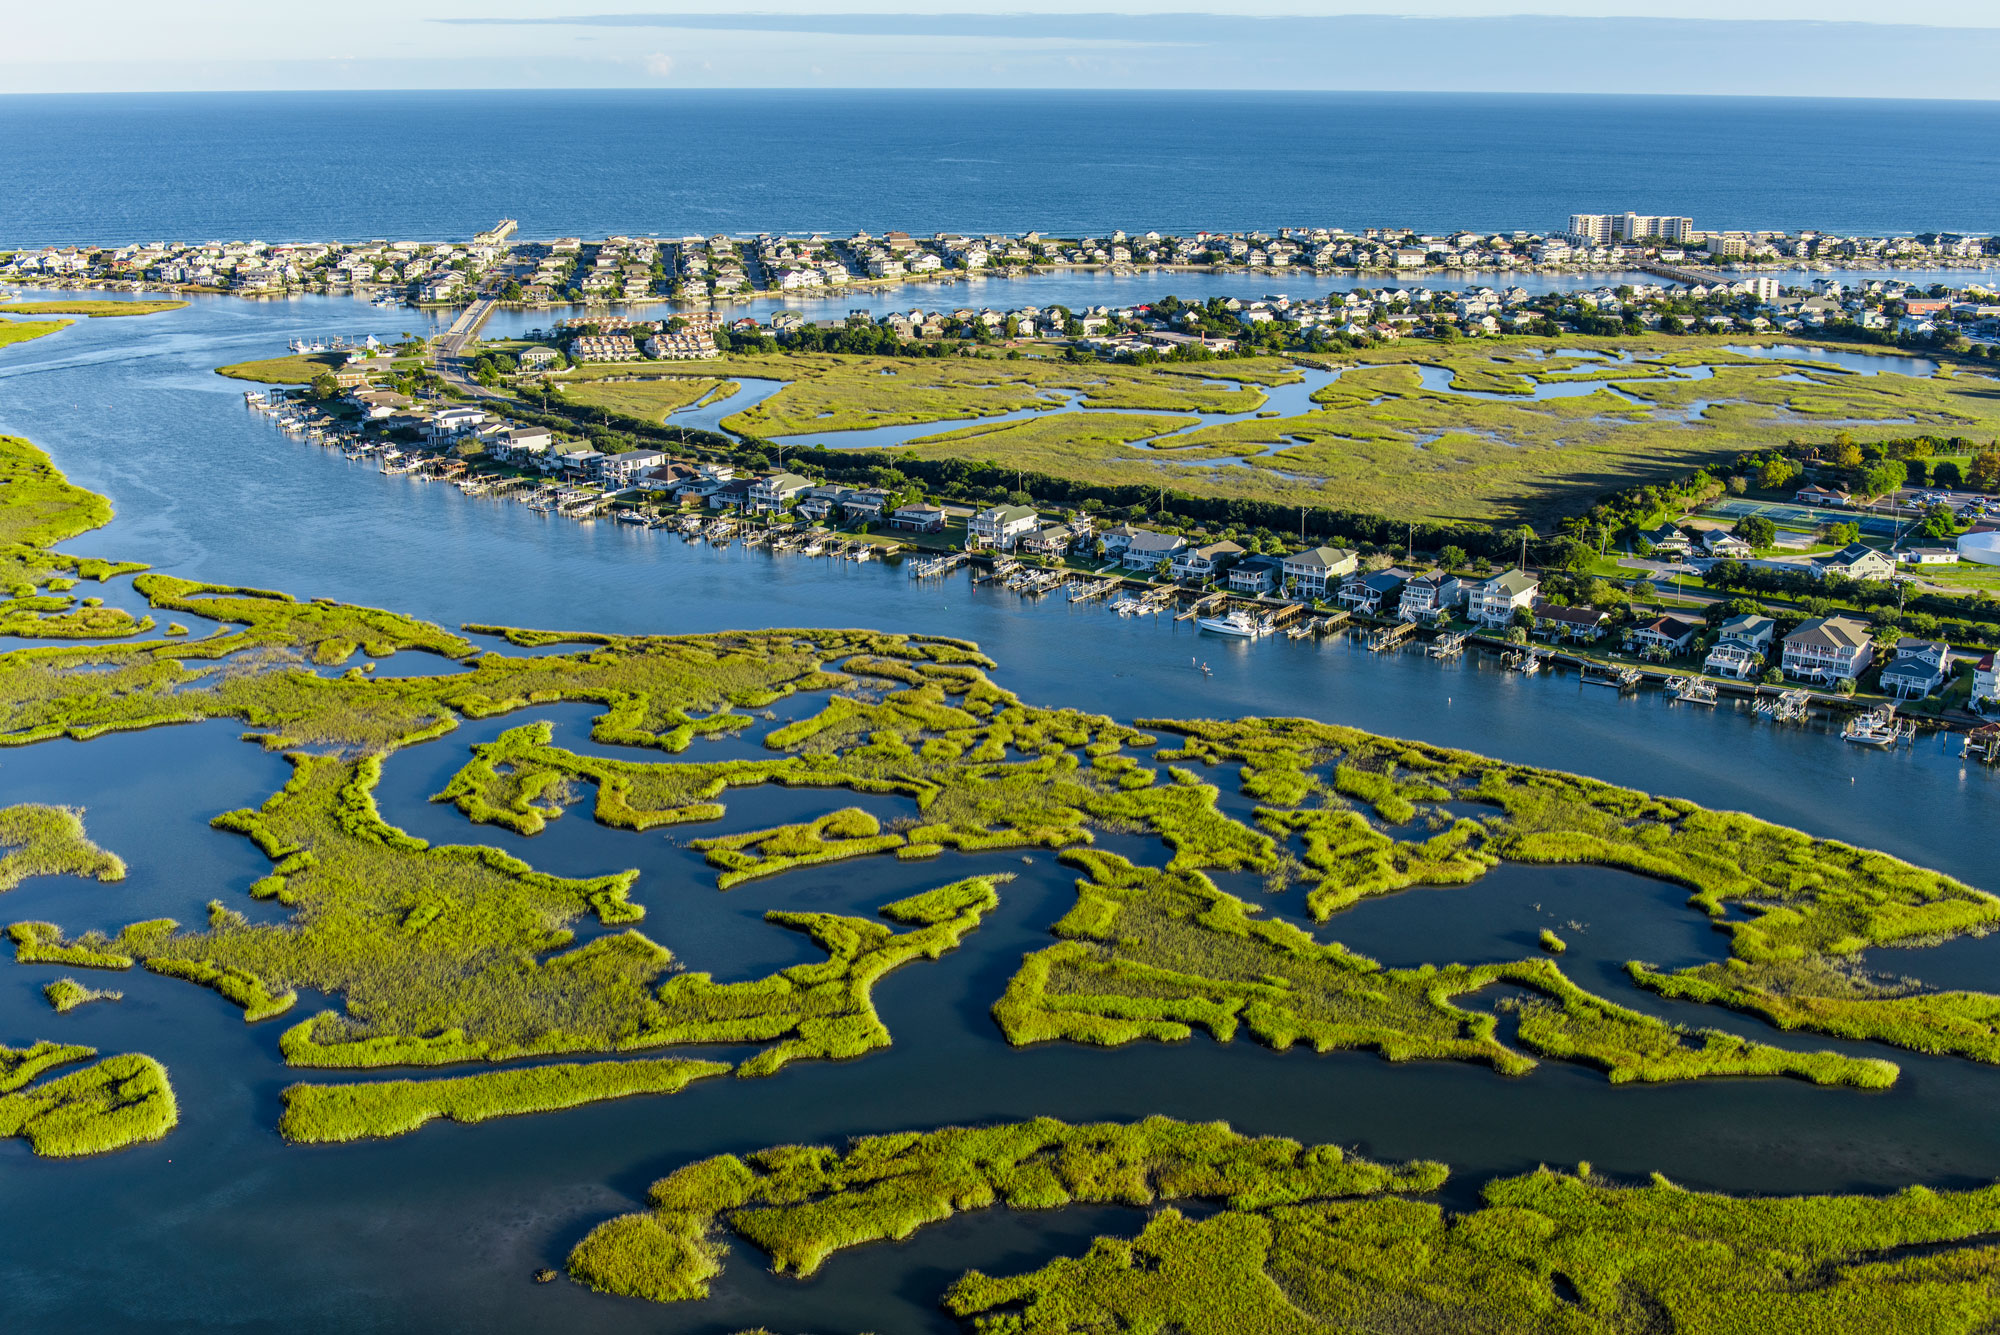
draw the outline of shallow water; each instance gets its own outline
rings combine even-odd
[[[810,1283],[772,1276],[740,1245],[711,1303],[670,1309],[527,1282],[606,1215],[635,1207],[650,1180],[700,1155],[879,1131],[1042,1114],[1089,1119],[1164,1112],[1454,1165],[1447,1200],[1469,1202],[1486,1176],[1588,1158],[1602,1171],[1746,1191],[1885,1190],[1913,1181],[1960,1187],[2000,1176],[1989,1116],[2000,1073],[1966,1063],[1776,1034],[1753,1020],[1648,997],[1622,982],[1626,958],[1676,965],[1718,956],[1723,942],[1675,888],[1600,869],[1508,867],[1463,890],[1414,890],[1357,907],[1316,930],[1395,964],[1527,957],[1544,925],[1570,941],[1564,967],[1623,1005],[1782,1043],[1889,1055],[1905,1072],[1895,1089],[1871,1094],[1772,1079],[1615,1089],[1597,1072],[1553,1061],[1516,1080],[1465,1063],[1390,1064],[1371,1054],[1272,1053],[1248,1041],[1008,1049],[987,1010],[1072,898],[1073,874],[1045,853],[844,862],[722,892],[684,840],[859,805],[885,816],[908,813],[899,800],[785,790],[733,791],[723,823],[638,834],[598,827],[580,805],[528,840],[428,801],[480,742],[529,719],[550,718],[564,746],[647,759],[587,741],[591,707],[564,706],[466,725],[389,760],[380,795],[385,817],[429,839],[490,844],[567,875],[637,867],[647,933],[717,978],[753,977],[816,955],[804,938],[760,921],[771,907],[858,912],[967,874],[1014,872],[1000,907],[954,954],[890,974],[876,994],[895,1046],[851,1063],[800,1063],[765,1081],[708,1081],[683,1093],[469,1127],[437,1126],[382,1144],[288,1150],[272,1131],[286,1084],[277,1035],[319,1003],[255,1027],[214,993],[141,973],[93,982],[128,994],[58,1018],[38,995],[59,968],[0,967],[0,1043],[56,1037],[154,1054],[172,1068],[183,1124],[163,1143],[84,1163],[49,1163],[0,1141],[0,1273],[10,1330],[536,1331],[951,1330],[934,1297],[965,1266],[1019,1269],[1140,1221],[1125,1211],[976,1216],[835,1259]],[[1000,662],[995,679],[1028,698],[1134,717],[1302,714],[1601,777],[1881,848],[1986,885],[1999,773],[1959,762],[1935,739],[1885,754],[1844,746],[1824,727],[1777,727],[1733,707],[1679,708],[1657,694],[1589,690],[1563,672],[1523,678],[1476,654],[1450,664],[1333,641],[1223,641],[1164,619],[1131,618],[955,580],[918,583],[897,568],[712,547],[613,524],[576,524],[361,467],[272,431],[209,366],[258,355],[351,314],[345,304],[206,302],[172,316],[82,324],[0,356],[0,429],[39,441],[78,482],[112,495],[120,518],[69,548],[150,562],[175,574],[388,606],[436,620],[648,632],[856,625],[972,637]],[[208,828],[218,812],[264,801],[288,768],[222,722],[0,753],[0,799],[82,804],[92,835],[131,863],[122,884],[39,878],[5,896],[6,922],[47,917],[74,930],[163,915],[198,922],[210,898],[258,913],[242,892],[267,866],[247,840]],[[1875,954],[1871,964],[1945,986],[2000,988],[2000,939]],[[1303,896],[1229,882],[1269,912],[1303,922]],[[690,759],[752,754],[770,720],[743,736],[692,747]],[[1120,835],[1101,845],[1136,858],[1162,858],[1158,843]],[[433,665],[444,661],[397,654],[374,675]],[[778,701],[780,721],[815,702]]]

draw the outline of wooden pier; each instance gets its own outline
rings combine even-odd
[[[1380,627],[1370,632],[1367,641],[1367,647],[1372,652],[1379,652],[1398,648],[1413,636],[1417,628],[1414,622],[1405,621],[1389,627]]]

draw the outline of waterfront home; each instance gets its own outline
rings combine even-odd
[[[563,473],[567,477],[580,481],[596,477],[598,463],[604,456],[596,450],[579,446],[553,454],[543,462],[545,470]]]
[[[1300,598],[1323,598],[1338,587],[1337,581],[1354,572],[1358,564],[1358,554],[1350,550],[1326,546],[1317,546],[1307,550],[1287,555],[1282,562],[1282,576],[1287,587],[1294,589]]]
[[[434,436],[439,439],[467,434],[491,420],[489,414],[482,410],[460,405],[454,405],[437,410],[431,416],[430,427]]]
[[[1467,608],[1469,619],[1490,628],[1510,624],[1517,609],[1530,607],[1539,592],[1539,580],[1523,571],[1517,569],[1502,573],[1468,591]]]
[[[966,545],[968,551],[986,548],[1001,552],[1013,550],[1021,537],[1039,528],[1039,517],[1032,508],[1024,506],[996,505],[976,513],[968,524]]]
[[[1184,539],[1177,535],[1162,534],[1140,529],[1132,535],[1122,557],[1122,563],[1126,568],[1138,571],[1152,572],[1164,561],[1170,563],[1187,545]]]
[[[554,446],[554,435],[548,428],[531,426],[512,426],[492,440],[489,449],[507,460],[519,461],[544,454]]]
[[[692,476],[685,477],[671,488],[677,503],[684,503],[690,499],[705,500],[719,491],[728,483],[736,478],[736,470],[730,464],[702,463],[693,467]]]
[[[677,461],[670,461],[662,465],[645,471],[637,479],[637,485],[641,490],[659,492],[676,493],[683,487],[698,480],[699,475],[693,464]]]
[[[1852,506],[1852,498],[1848,493],[1829,489],[1814,485],[1809,485],[1798,490],[1795,494],[1795,499],[1799,504],[1818,506],[1847,507]]]
[[[666,453],[656,449],[636,448],[601,456],[597,462],[597,476],[608,485],[626,487],[632,485],[641,472],[657,468],[667,461]]]
[[[1177,581],[1204,581],[1213,577],[1233,563],[1244,554],[1244,548],[1231,541],[1219,541],[1199,547],[1188,548],[1175,555],[1172,564],[1172,576]]]
[[[849,491],[840,497],[840,506],[845,517],[850,520],[864,522],[878,520],[882,517],[889,498],[889,492],[879,489],[867,488]]]
[[[1282,562],[1280,558],[1268,555],[1254,555],[1239,561],[1229,569],[1227,583],[1231,592],[1255,596],[1267,595],[1274,590],[1282,573]]]
[[[556,349],[545,347],[530,347],[519,352],[516,357],[517,363],[521,369],[531,371],[544,369],[552,364],[561,355]]]
[[[751,480],[747,493],[751,508],[758,512],[769,512],[785,509],[797,497],[813,485],[809,479],[786,471]]]
[[[1699,628],[1698,624],[1675,616],[1663,615],[1636,628],[1628,636],[1629,645],[1647,656],[1668,657],[1680,656],[1691,651]]]
[[[1838,575],[1858,580],[1886,580],[1894,576],[1895,564],[1883,553],[1857,541],[1834,553],[1814,558],[1814,568],[1822,579]]]
[[[1976,663],[1972,676],[1971,700],[1975,702],[2000,700],[2000,667],[1996,667],[1996,653],[1988,652]]]
[[[1652,529],[1638,531],[1635,536],[1637,543],[1643,543],[1655,552],[1685,555],[1690,549],[1689,541],[1685,533],[1675,525],[1667,523]]]
[[[1436,624],[1464,604],[1468,582],[1442,573],[1432,573],[1411,579],[1403,587],[1399,601],[1398,612],[1400,620],[1428,626]]]
[[[1381,613],[1385,607],[1397,607],[1399,593],[1408,576],[1407,572],[1394,568],[1380,571],[1350,575],[1338,586],[1337,601],[1355,614],[1373,616]]]
[[[745,509],[750,503],[750,494],[753,483],[750,478],[734,478],[725,481],[707,494],[706,502],[709,509],[720,511]]]
[[[572,362],[579,364],[620,362],[641,360],[641,354],[631,337],[625,334],[612,334],[574,337],[569,346],[569,356]]]
[[[1857,678],[1872,660],[1873,653],[1867,625],[1854,618],[1837,616],[1808,619],[1787,636],[1782,649],[1781,667],[1787,677],[1826,683]]]
[[[381,420],[412,408],[414,400],[391,391],[362,389],[351,392],[345,396],[347,402],[355,408],[364,422]]]
[[[1592,642],[1602,637],[1609,622],[1609,614],[1596,608],[1584,606],[1558,606],[1538,599],[1530,606],[1537,630],[1556,638],[1577,642]]]
[[[817,524],[826,522],[835,510],[837,503],[837,488],[814,488],[795,503],[794,513],[797,517]]]
[[[1918,698],[1934,694],[1948,679],[1952,655],[1950,647],[1941,641],[1904,638],[1897,643],[1894,658],[1882,670],[1880,678],[1883,690],[1902,699]]]
[[[1931,565],[1956,564],[1960,562],[1960,553],[1953,547],[1918,547],[1905,549],[1900,555],[1903,562],[1910,565]]]
[[[946,512],[941,506],[928,503],[916,503],[899,507],[890,515],[889,522],[893,528],[910,531],[928,533],[942,532],[945,526]]]
[[[1016,550],[1029,555],[1059,557],[1069,550],[1073,535],[1069,526],[1065,524],[1051,524],[1030,532],[1023,533],[1016,540]]]
[[[1106,557],[1121,558],[1134,536],[1141,531],[1128,524],[1121,523],[1107,530],[1099,536],[1104,545]]]
[[[1712,559],[1746,559],[1754,555],[1754,548],[1745,540],[1724,530],[1712,529],[1704,533],[1702,539],[1705,554]]]
[[[1703,669],[1741,680],[1757,674],[1763,667],[1775,634],[1776,623],[1769,617],[1758,614],[1742,614],[1724,621],[1717,629],[1718,639],[1705,660]]]

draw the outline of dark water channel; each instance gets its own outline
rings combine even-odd
[[[1972,1185],[2000,1177],[1992,1114],[2000,1072],[1965,1063],[1779,1034],[1752,1020],[1646,996],[1623,980],[1628,958],[1676,966],[1719,957],[1725,944],[1672,887],[1594,868],[1502,868],[1470,888],[1411,891],[1355,907],[1319,930],[1391,965],[1523,958],[1546,925],[1570,942],[1564,965],[1581,983],[1636,1009],[1801,1048],[1828,1046],[1894,1058],[1905,1073],[1893,1090],[1866,1093],[1767,1079],[1616,1089],[1594,1070],[1552,1061],[1514,1080],[1471,1065],[1266,1050],[1250,1041],[1008,1049],[987,1010],[1071,900],[1073,875],[1046,853],[850,861],[719,892],[680,829],[638,834],[598,827],[580,805],[528,840],[429,802],[475,744],[534,717],[553,720],[560,745],[648,759],[587,742],[590,707],[558,707],[470,725],[391,759],[379,795],[386,818],[428,839],[487,843],[569,876],[637,867],[645,930],[694,968],[735,980],[818,956],[806,938],[761,921],[773,907],[868,914],[893,899],[972,873],[1012,873],[999,907],[957,953],[896,971],[876,991],[894,1046],[851,1063],[799,1063],[768,1079],[707,1081],[682,1093],[468,1127],[440,1124],[386,1143],[290,1150],[273,1131],[286,1084],[277,1035],[322,999],[260,1026],[211,992],[143,974],[82,978],[127,996],[56,1017],[38,993],[61,969],[0,964],[0,1044],[50,1037],[154,1054],[171,1068],[183,1122],[163,1143],[80,1163],[47,1162],[0,1140],[0,1282],[7,1330],[727,1332],[761,1324],[782,1331],[913,1333],[951,1330],[934,1299],[964,1267],[1017,1270],[1142,1223],[1139,1212],[986,1213],[833,1259],[813,1282],[773,1277],[741,1246],[707,1304],[665,1308],[528,1282],[603,1217],[635,1206],[649,1181],[696,1157],[777,1143],[1046,1114],[1081,1120],[1165,1113],[1453,1165],[1448,1200],[1470,1204],[1486,1177],[1581,1160],[1632,1179],[1656,1169],[1690,1185],[1762,1192]],[[120,518],[73,549],[151,562],[172,573],[389,606],[438,620],[629,631],[856,625],[968,636],[1001,662],[995,678],[1033,702],[1073,704],[1125,717],[1306,714],[1683,796],[1889,851],[1991,887],[1996,776],[1925,742],[1891,754],[1860,753],[1820,728],[1778,728],[1731,709],[1680,709],[1653,692],[1623,697],[1553,674],[1521,679],[1474,657],[1451,665],[1328,642],[1221,642],[1173,625],[956,583],[918,584],[895,569],[698,546],[613,525],[578,525],[357,466],[271,432],[209,367],[278,350],[294,333],[396,333],[400,317],[344,303],[224,301],[156,319],[86,323],[0,357],[0,429],[39,441],[77,481],[112,495]],[[285,761],[237,739],[237,724],[206,724],[0,753],[0,803],[42,799],[85,806],[91,834],[131,864],[123,883],[34,880],[4,896],[5,921],[45,918],[75,930],[161,916],[199,922],[211,898],[257,913],[243,892],[267,865],[246,840],[207,827],[217,812],[261,802],[285,781]],[[773,789],[730,792],[720,830],[748,829],[858,804],[886,818],[911,813],[900,800]],[[1872,964],[1946,986],[2000,988],[2000,940],[1876,954]],[[693,745],[692,760],[756,753],[764,731],[817,702],[783,700],[745,736]],[[1222,878],[1269,912],[1304,922],[1301,890],[1277,896]],[[1157,861],[1158,843],[1117,836],[1103,846]]]

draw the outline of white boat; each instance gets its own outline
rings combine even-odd
[[[1255,639],[1270,633],[1272,628],[1268,622],[1257,619],[1247,612],[1239,609],[1223,616],[1198,618],[1196,624],[1201,629],[1228,636]]]
[[[1882,707],[1849,722],[1843,731],[1844,740],[1853,744],[1884,748],[1894,745],[1902,735],[1894,716],[1893,707]]]

